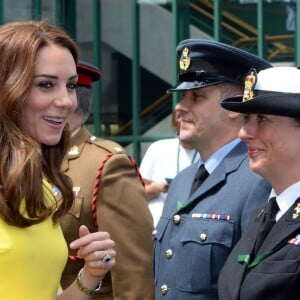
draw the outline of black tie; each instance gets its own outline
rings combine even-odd
[[[261,245],[267,236],[273,226],[276,222],[276,215],[279,210],[279,208],[275,197],[272,197],[268,202],[262,212],[261,222],[258,233],[256,241],[254,250],[254,254],[256,255]]]
[[[190,196],[195,192],[202,183],[208,176],[209,174],[206,169],[204,165],[205,164],[201,164],[201,165],[196,173],[196,174],[193,181],[190,192]]]

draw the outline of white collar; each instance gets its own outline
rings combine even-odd
[[[276,220],[277,220],[293,205],[297,198],[299,198],[300,194],[300,181],[299,181],[290,186],[278,195],[275,192],[272,188],[269,199],[272,197],[276,197],[277,203],[280,209],[276,216]]]

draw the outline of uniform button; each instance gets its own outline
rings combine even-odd
[[[155,228],[152,232],[152,239],[155,239],[157,232],[157,231]]]
[[[167,259],[170,259],[172,257],[173,253],[174,252],[170,249],[169,249],[167,250],[166,250],[165,254]]]
[[[173,220],[174,224],[179,224],[181,219],[180,215],[174,215]]]
[[[205,241],[207,239],[207,235],[205,233],[201,233],[200,235],[200,239],[201,241]]]
[[[162,295],[166,295],[168,291],[168,289],[167,285],[162,285],[161,287],[161,291]]]

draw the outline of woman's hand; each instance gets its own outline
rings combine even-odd
[[[105,232],[96,232],[90,233],[88,229],[85,225],[81,225],[79,229],[79,238],[76,240],[70,243],[70,249],[78,249],[78,255],[82,257],[85,261],[84,269],[84,273],[83,277],[86,278],[86,283],[88,287],[88,282],[92,277],[96,277],[98,281],[101,279],[103,279],[107,272],[115,265],[116,261],[115,256],[116,258],[115,243],[110,238],[109,233]]]

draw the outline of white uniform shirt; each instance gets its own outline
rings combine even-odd
[[[174,178],[178,172],[189,166],[193,162],[199,161],[200,155],[196,150],[190,150],[186,149],[179,144],[178,138],[173,138],[171,139],[166,139],[157,141],[151,144],[147,150],[143,158],[140,166],[140,170],[142,177],[148,180],[156,182],[160,182],[168,178]],[[149,203],[149,208],[152,214],[155,227],[158,222],[162,212],[165,199],[166,199],[167,193],[160,193],[157,197],[150,200]]]

